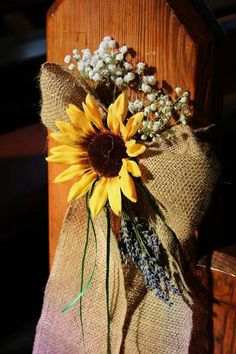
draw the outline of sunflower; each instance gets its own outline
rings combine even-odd
[[[98,107],[95,103],[91,95],[87,95],[82,111],[74,105],[70,104],[66,111],[70,119],[70,123],[59,120],[55,122],[59,131],[51,133],[51,137],[58,142],[62,144],[49,150],[53,154],[47,158],[47,161],[57,163],[66,164],[71,165],[57,176],[54,182],[57,183],[66,182],[76,177],[79,179],[71,187],[68,197],[68,202],[76,200],[85,194],[91,189],[92,192],[89,200],[89,204],[92,216],[95,217],[105,205],[108,199],[111,208],[116,215],[120,214],[122,207],[122,198],[121,193],[132,202],[137,202],[137,196],[134,182],[131,176],[140,178],[141,174],[138,164],[133,159],[143,153],[146,149],[144,145],[136,143],[132,138],[140,127],[143,119],[143,113],[138,113],[129,118],[125,126],[123,121],[126,119],[128,102],[125,94],[121,93],[112,105],[109,106],[106,122],[102,117]]]

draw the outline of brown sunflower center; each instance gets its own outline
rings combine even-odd
[[[100,133],[93,137],[88,145],[88,152],[89,158],[91,165],[96,172],[101,175],[107,177],[113,177],[117,176],[121,168],[122,164],[122,158],[127,157],[125,144],[122,138],[110,132]]]

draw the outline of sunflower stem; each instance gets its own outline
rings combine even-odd
[[[110,342],[110,318],[109,299],[109,281],[110,261],[110,211],[108,206],[106,206],[107,226],[107,236],[106,255],[106,297],[107,317],[107,354],[109,354],[111,353]]]
[[[82,292],[84,283],[84,277],[85,263],[87,251],[88,243],[89,239],[90,223],[91,218],[90,215],[90,210],[88,206],[88,192],[86,195],[86,200],[87,218],[87,223],[86,238],[83,255],[82,260],[81,275],[80,292]],[[82,334],[83,342],[84,344],[84,338],[83,321],[82,302],[82,297],[80,297],[80,319]]]

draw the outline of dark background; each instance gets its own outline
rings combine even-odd
[[[40,314],[45,286],[48,275],[48,235],[47,184],[47,169],[44,157],[46,149],[46,132],[40,122],[40,95],[37,78],[39,73],[40,66],[46,59],[45,23],[46,19],[46,13],[53,1],[40,0],[16,1],[0,1],[0,69],[1,85],[0,152],[0,189],[1,193],[0,212],[0,257],[1,291],[1,311],[0,354],[31,353],[36,324]],[[225,30],[226,35],[222,40],[222,64],[220,69],[223,77],[222,86],[224,105],[223,115],[221,121],[217,122],[221,135],[221,148],[220,157],[223,170],[219,187],[226,197],[226,203],[229,203],[234,191],[232,164],[235,160],[234,153],[234,144],[236,128],[236,76],[235,72],[236,54],[236,0],[208,0],[207,2]],[[227,239],[218,233],[214,246],[219,247],[227,243],[233,242],[233,237],[230,231],[230,214],[227,208],[222,208],[222,216],[228,219]],[[210,243],[202,245],[202,249],[208,250],[213,245]]]

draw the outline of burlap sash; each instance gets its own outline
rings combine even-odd
[[[106,353],[106,313],[105,290],[106,252],[106,222],[103,213],[98,217],[95,223],[98,238],[97,259],[97,267],[93,281],[83,300],[84,343],[83,343],[80,323],[79,306],[75,306],[65,313],[60,313],[64,306],[74,299],[80,291],[81,262],[85,240],[87,219],[84,201],[79,200],[69,206],[64,222],[55,258],[46,289],[42,313],[38,324],[33,354],[56,353],[54,354],[93,353]],[[211,153],[208,146],[198,141],[189,127],[180,127],[176,128],[176,140],[172,145],[150,146],[140,160],[143,181],[150,192],[157,200],[165,217],[167,225],[156,215],[154,222],[156,231],[168,255],[168,266],[171,277],[178,283],[182,275],[182,264],[183,255],[192,254],[194,240],[193,231],[199,224],[210,202],[211,194],[219,173],[219,166],[215,158]],[[146,292],[142,275],[134,266],[123,270],[115,236],[112,233],[111,242],[110,290],[111,327],[111,353],[185,354],[189,352],[193,323],[192,309],[183,297],[173,296],[174,305],[170,307],[162,302],[151,292]],[[74,77],[58,65],[47,63],[42,67],[41,76],[42,104],[42,118],[45,125],[55,131],[55,119],[69,120],[64,111],[70,102],[80,106],[86,95],[86,91]],[[91,235],[89,244],[85,272],[85,279],[89,278],[95,259],[95,246]],[[194,261],[190,255],[184,258],[188,261]],[[175,235],[170,231],[169,227],[174,231]]]

